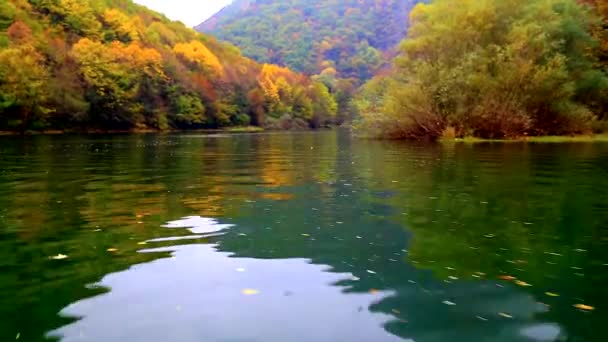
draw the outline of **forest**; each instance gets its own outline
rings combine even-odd
[[[461,0],[456,7],[454,0],[312,0],[237,0],[196,28],[200,33],[128,0],[11,0],[0,3],[0,131],[19,132],[46,131],[127,131],[205,129],[256,126],[267,129],[310,129],[351,123],[358,135],[393,139],[430,139],[472,137],[497,139],[533,136],[590,134],[608,131],[608,1],[602,0]]]
[[[283,0],[279,1],[263,0],[236,0],[228,7],[197,27],[200,32],[208,32],[218,38],[232,43],[241,48],[245,55],[258,61],[285,65],[294,70],[311,74],[333,74],[345,79],[365,80],[371,78],[379,69],[390,61],[394,49],[406,33],[408,13],[419,0]]]
[[[271,64],[260,64],[242,56],[238,48],[169,20],[160,14],[126,0],[11,0],[0,2],[0,131],[26,131],[47,130],[75,131],[158,130],[213,128],[252,125],[277,129],[321,127],[334,121],[337,109],[336,99],[324,84],[287,68]]]
[[[435,0],[427,4],[418,4],[410,14],[411,26],[407,38],[400,43],[398,55],[391,70],[376,77],[365,85],[355,101],[361,118],[356,124],[359,134],[376,137],[402,139],[429,139],[471,137],[498,139],[532,136],[587,134],[605,132],[607,127],[608,83],[608,2],[604,0],[460,0],[457,7],[452,0]]]

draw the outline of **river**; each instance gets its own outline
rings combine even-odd
[[[484,143],[424,144],[359,140],[342,131],[309,133],[121,135],[0,137],[0,341],[417,341],[608,341],[608,290],[608,143]]]

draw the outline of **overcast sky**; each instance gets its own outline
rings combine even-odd
[[[214,14],[226,5],[232,1],[230,0],[136,0],[134,1],[156,11],[163,13],[169,18],[175,20],[179,20],[183,22],[188,26],[194,26],[199,24]]]

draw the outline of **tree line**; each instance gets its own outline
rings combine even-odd
[[[128,0],[11,0],[0,3],[0,130],[20,131],[52,129],[69,130],[111,130],[215,128],[252,125],[274,128],[301,128],[326,126],[335,120],[339,98],[323,82],[275,65],[257,63],[243,56],[238,48],[197,32]]]

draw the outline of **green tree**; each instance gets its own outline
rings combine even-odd
[[[491,138],[500,138],[533,134],[554,134],[581,133],[589,131],[594,118],[591,103],[597,100],[607,86],[606,75],[597,66],[596,58],[589,53],[597,41],[590,35],[594,21],[588,10],[573,0],[465,0],[454,6],[451,0],[437,0],[430,4],[418,4],[411,14],[412,25],[409,37],[403,41],[393,71],[379,102],[376,87],[372,86],[362,95],[362,122],[360,126],[369,133],[402,138],[439,137],[447,127],[461,135],[472,135]]]

